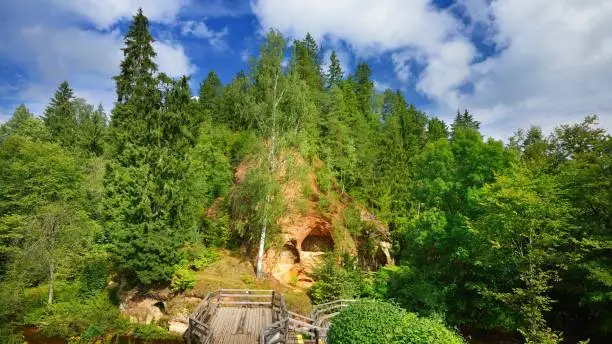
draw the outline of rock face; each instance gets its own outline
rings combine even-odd
[[[127,302],[127,306],[121,311],[128,316],[132,322],[147,324],[159,321],[163,317],[165,310],[165,306],[164,302],[156,299],[150,298],[146,298],[136,301],[131,300]]]
[[[271,275],[283,284],[305,288],[309,287],[314,283],[312,273],[321,262],[324,254],[331,251],[346,252],[357,256],[359,240],[355,240],[343,225],[341,213],[352,201],[347,195],[329,202],[330,197],[320,191],[315,173],[311,172],[306,174],[306,180],[285,182],[283,186],[283,196],[287,209],[286,213],[279,220],[283,244],[266,250],[264,261],[264,271]],[[393,262],[390,253],[391,245],[385,241],[389,236],[386,227],[374,218],[372,214],[360,208],[360,216],[363,223],[367,223],[380,234],[376,237],[381,237],[378,254],[381,258],[377,259],[379,264],[388,264]],[[303,168],[306,163],[299,157],[294,157],[292,168]],[[245,169],[238,169],[236,180],[240,180]],[[323,210],[320,204],[321,199],[326,199],[327,207]],[[283,168],[280,173],[284,176],[290,173]],[[303,192],[306,187],[311,192]]]

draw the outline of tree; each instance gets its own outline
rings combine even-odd
[[[82,212],[67,204],[55,203],[51,203],[38,210],[31,220],[30,228],[32,232],[28,234],[29,239],[27,240],[24,255],[27,264],[44,264],[47,268],[49,280],[48,299],[48,305],[53,304],[54,286],[58,265],[67,263],[70,261],[69,257],[84,252],[88,241],[84,240],[87,230],[85,216]]]
[[[74,147],[77,140],[77,120],[73,105],[74,100],[73,91],[69,86],[68,82],[64,81],[59,86],[49,104],[46,108],[44,114],[43,119],[53,139],[58,141],[63,147]]]
[[[186,241],[196,237],[197,218],[190,210],[187,186],[190,160],[185,158],[198,140],[199,124],[186,76],[175,81],[162,74],[158,76],[153,75],[157,68],[151,58],[156,55],[151,46],[152,38],[148,32],[147,21],[140,9],[126,36],[125,58],[121,65],[121,74],[115,78],[117,82],[118,102],[114,111],[110,129],[111,157],[105,176],[105,197],[104,204],[107,231],[113,245],[112,249],[121,271],[145,284],[170,280],[182,256],[180,249]]]
[[[561,198],[559,185],[555,179],[549,176],[533,174],[527,169],[518,169],[509,176],[499,177],[497,181],[484,187],[481,192],[476,193],[476,201],[483,215],[475,222],[475,228],[478,232],[481,245],[476,261],[483,266],[487,266],[486,274],[477,288],[484,297],[503,302],[508,308],[520,315],[519,329],[528,343],[556,343],[560,341],[557,335],[547,327],[544,314],[551,309],[552,301],[548,293],[559,274],[560,268],[568,262],[558,249],[564,242],[570,229],[571,206]]]
[[[220,117],[218,105],[223,93],[223,86],[218,76],[214,71],[210,71],[207,76],[202,82],[200,86],[199,97],[199,102],[202,106],[208,117],[218,120]]]
[[[72,105],[77,119],[77,136],[76,141],[78,148],[79,148],[95,156],[101,156],[103,152],[103,142],[106,129],[106,117],[101,103],[96,110],[82,98],[79,98],[74,100]]]
[[[15,135],[26,137],[32,140],[46,141],[50,139],[50,134],[42,121],[31,113],[29,111],[25,105],[21,104],[17,108],[10,119],[5,123],[0,126],[0,145],[6,141],[10,136]]]
[[[340,62],[334,49],[330,56],[330,64],[327,73],[327,80],[326,87],[329,92],[334,86],[338,86],[340,82],[343,78],[343,72],[341,68]]]
[[[142,13],[142,8],[139,8],[138,13],[134,16],[124,40],[125,48],[122,49],[124,58],[120,66],[120,74],[114,77],[116,84],[117,100],[119,104],[125,104],[134,98],[136,106],[141,107],[149,103],[155,104],[156,94],[156,86],[157,82],[153,74],[157,71],[157,66],[154,60],[156,54],[153,48],[152,44],[154,40],[149,31],[149,25],[147,17]]]
[[[364,62],[362,62],[357,65],[354,77],[355,87],[355,91],[358,100],[361,113],[365,116],[370,114],[372,108],[371,99],[373,95],[374,87],[374,83],[370,80],[371,74],[371,70],[368,64]]]
[[[276,175],[278,150],[277,141],[280,135],[291,121],[290,116],[280,116],[279,111],[279,106],[287,89],[287,80],[282,71],[282,63],[285,46],[285,40],[279,32],[271,30],[268,34],[266,43],[261,46],[259,59],[256,64],[254,78],[255,82],[254,86],[258,104],[256,115],[257,126],[265,139],[269,140],[267,156],[267,168],[271,176]],[[257,276],[261,277],[263,273],[262,267],[268,221],[269,206],[274,202],[273,193],[268,193],[265,198],[264,204],[262,208],[263,216],[261,226],[257,259]]]
[[[318,91],[323,89],[323,81],[321,73],[319,48],[313,37],[308,33],[304,39],[294,41],[293,53],[292,57],[293,59],[292,66],[301,80],[304,80],[310,91]]]
[[[470,129],[478,131],[480,127],[480,122],[476,121],[473,116],[465,109],[463,113],[457,112],[455,119],[451,127],[451,133],[453,137],[457,131],[465,129]]]
[[[427,130],[426,135],[428,143],[429,142],[438,140],[442,138],[448,138],[448,130],[446,124],[441,120],[435,117],[429,119],[427,123]]]

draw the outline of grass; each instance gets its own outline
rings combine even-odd
[[[194,289],[190,292],[193,296],[203,297],[208,293],[222,288],[233,289],[271,289],[284,294],[289,310],[305,315],[309,314],[312,308],[310,300],[305,291],[300,289],[292,289],[281,285],[276,281],[272,279],[257,280],[254,269],[247,257],[239,252],[235,252],[227,250],[220,250],[217,260],[207,267],[201,270],[196,273],[196,281]],[[194,307],[191,303],[189,304],[176,305],[177,308],[184,307]]]
[[[195,285],[191,293],[196,296],[203,297],[209,292],[224,288],[234,288],[238,289],[247,288],[255,288],[266,289],[270,288],[270,284],[267,280],[259,281],[256,280],[253,267],[247,257],[240,253],[227,250],[220,250],[218,259],[207,267],[197,272]]]

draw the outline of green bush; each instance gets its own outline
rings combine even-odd
[[[81,269],[80,276],[81,291],[83,294],[90,295],[97,293],[105,287],[110,270],[110,258],[107,253],[99,252],[94,252],[86,255]]]
[[[360,235],[361,233],[362,224],[360,212],[357,208],[353,206],[348,206],[342,213],[342,217],[345,228],[347,228],[351,234],[356,235]]]
[[[195,272],[188,267],[180,266],[176,270],[172,278],[170,287],[172,291],[177,292],[181,292],[192,289],[195,286],[196,280]]]
[[[337,263],[338,257],[328,252],[324,257],[323,263],[313,272],[313,276],[316,281],[307,292],[314,304],[322,303],[339,299],[353,298],[358,297],[364,294],[363,273],[358,269],[354,260],[350,256],[346,255],[342,258],[343,265]]]
[[[401,343],[397,340],[401,333],[402,327],[406,313],[402,309],[389,303],[371,300],[362,300],[352,304],[337,315],[333,320],[328,333],[328,344],[351,344],[355,343],[366,344],[376,344]]]
[[[464,340],[459,335],[448,329],[439,321],[427,318],[421,318],[410,312],[405,318],[400,338],[402,339],[395,343],[418,344],[426,344],[430,343],[445,344],[463,344]]]
[[[386,302],[371,300],[361,300],[350,305],[334,318],[328,333],[328,344],[346,344],[353,343],[376,344],[428,344],[432,343],[441,344],[463,344],[464,341],[461,336],[446,328],[441,322],[427,318],[420,318],[416,314],[405,312],[402,308]]]

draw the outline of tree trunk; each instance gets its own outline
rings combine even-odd
[[[269,170],[272,176],[274,176],[276,168],[275,153],[276,129],[276,109],[284,94],[285,90],[283,89],[277,99],[278,75],[276,73],[273,91],[273,100],[271,112],[272,122],[270,136],[271,141],[268,154],[268,158]],[[258,278],[263,277],[263,256],[264,252],[268,218],[268,208],[271,201],[271,195],[268,193],[265,200],[263,222],[260,237],[256,268],[256,274]]]
[[[48,305],[51,305],[53,301],[54,283],[54,279],[55,267],[53,262],[51,262],[49,268],[50,277],[49,284],[48,303]]]

